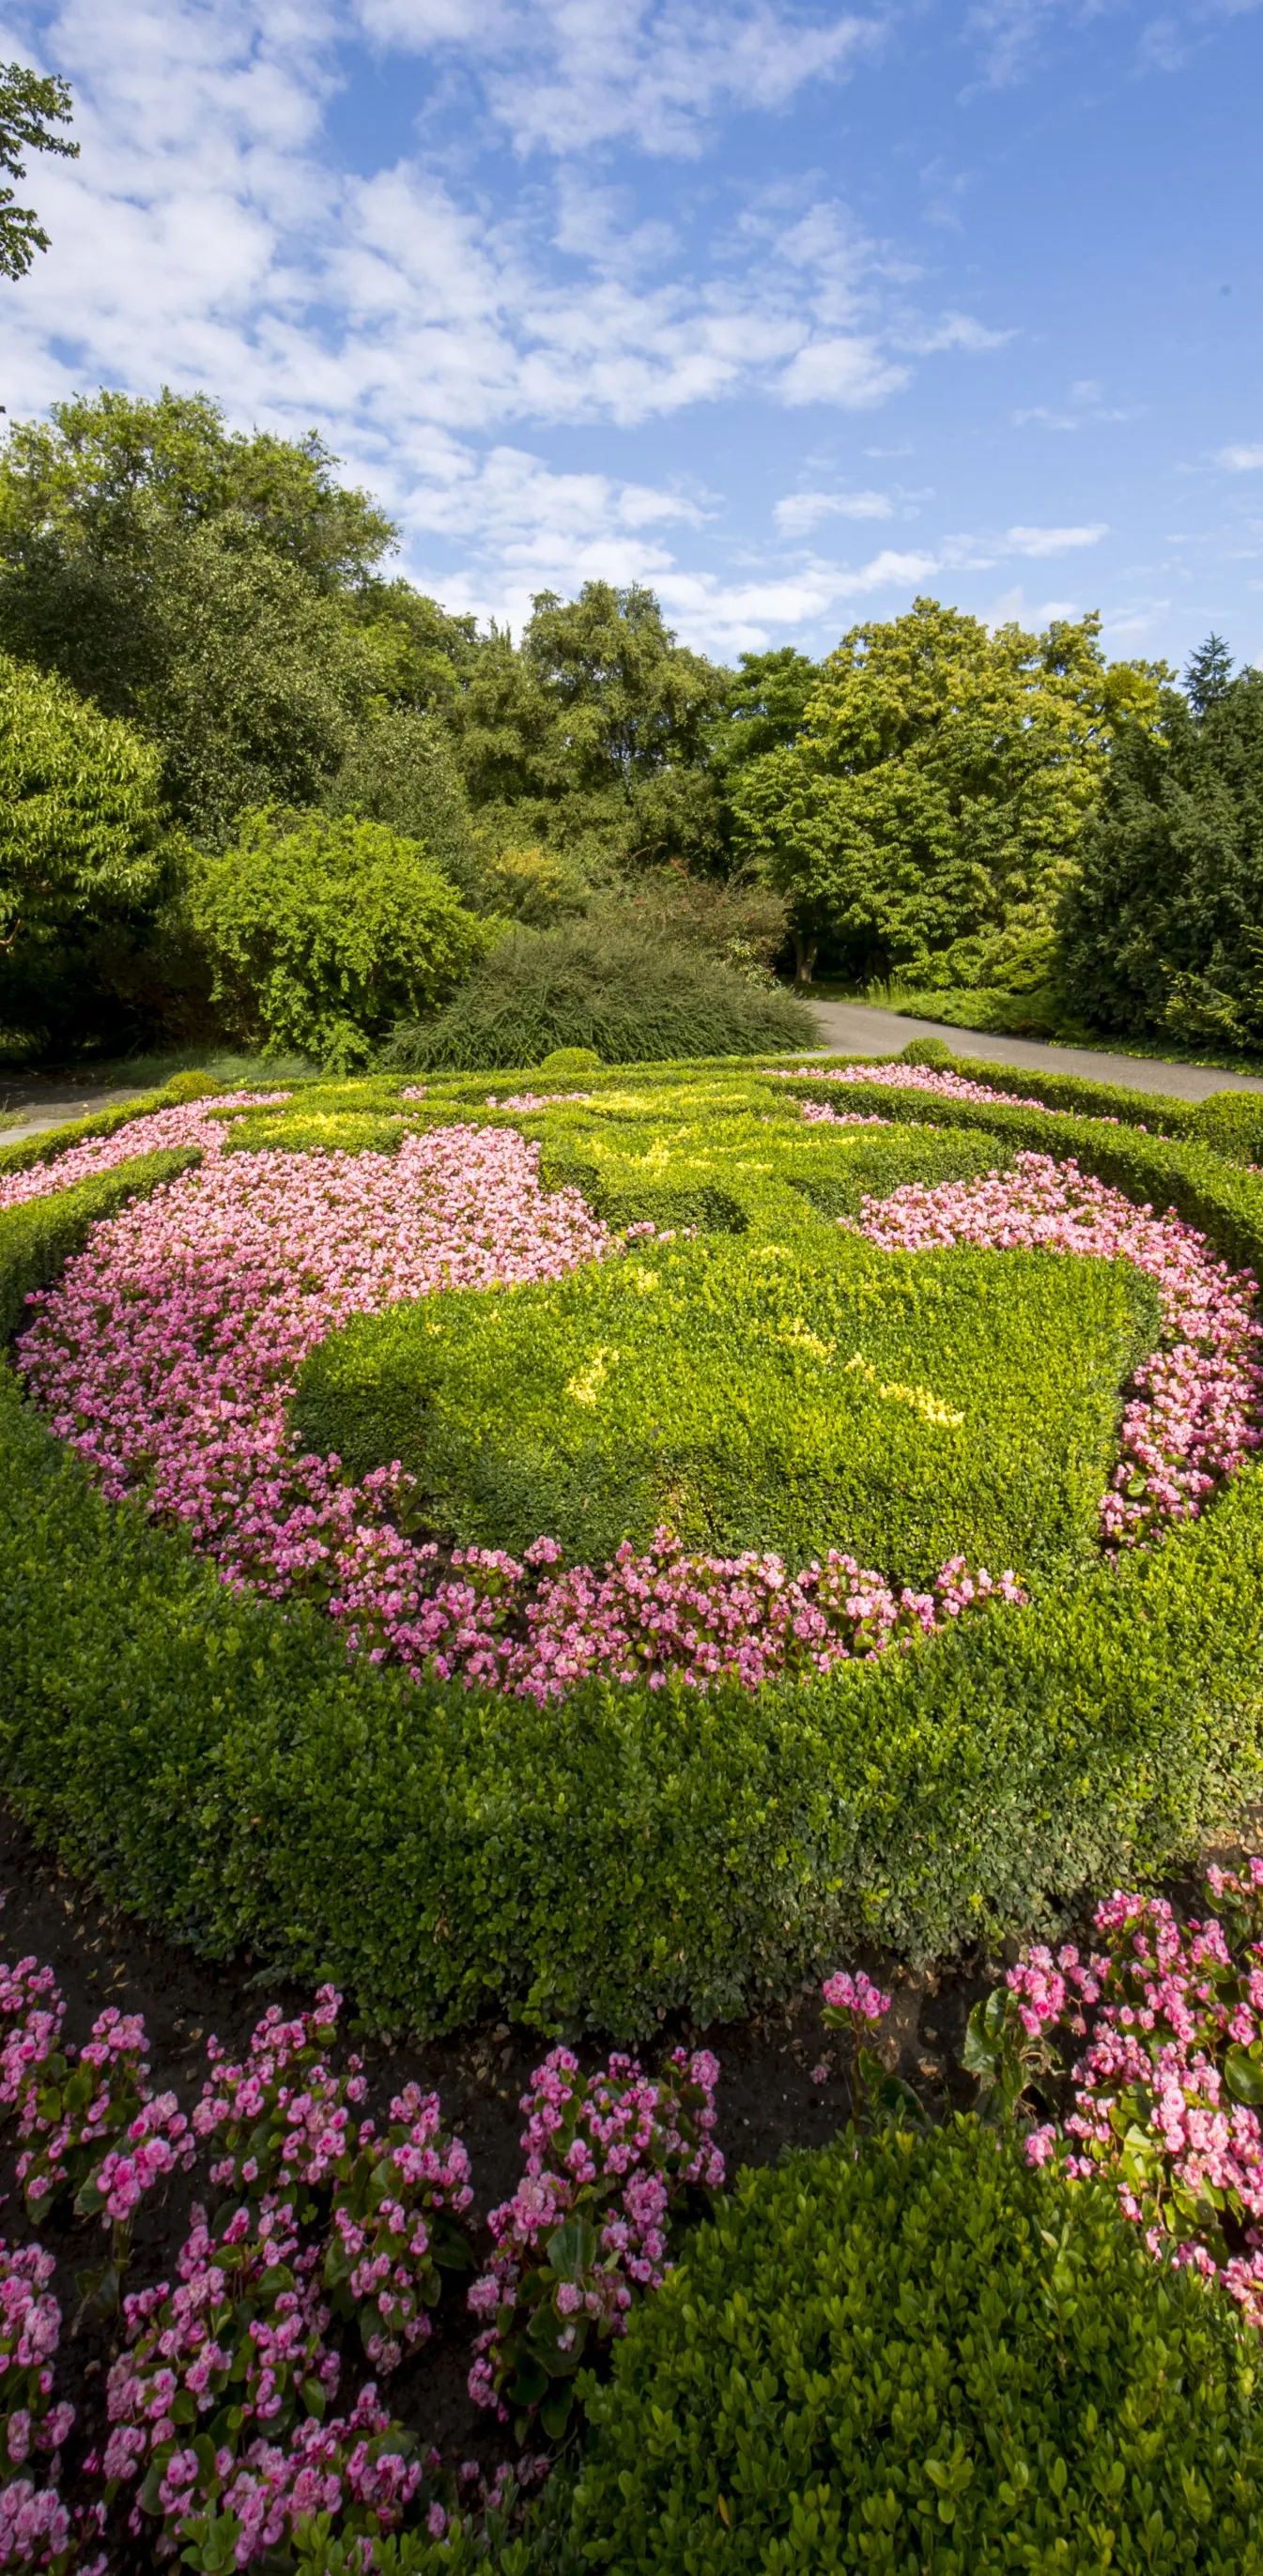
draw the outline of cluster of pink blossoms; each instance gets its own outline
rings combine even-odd
[[[970,1573],[963,1558],[950,1559],[927,1592],[895,1588],[842,1550],[790,1576],[778,1555],[752,1552],[729,1559],[689,1554],[667,1528],[658,1529],[650,1552],[639,1556],[626,1541],[603,1571],[581,1565],[549,1576],[562,1551],[551,1538],[535,1542],[521,1563],[501,1550],[455,1550],[448,1579],[433,1581],[439,1551],[431,1543],[413,1548],[392,1530],[382,1531],[375,1557],[366,1546],[358,1576],[331,1606],[350,1622],[353,1644],[378,1660],[390,1652],[417,1676],[427,1671],[546,1701],[561,1698],[588,1672],[659,1689],[672,1675],[703,1689],[728,1676],[753,1689],[772,1674],[826,1672],[841,1660],[870,1658],[914,1634],[931,1634],[992,1597],[1018,1603],[1026,1598],[1011,1574]]]
[[[684,2212],[690,2187],[722,2187],[725,2166],[712,2138],[718,2063],[710,2052],[675,2050],[658,2078],[647,2077],[634,2059],[616,2054],[602,2073],[585,2079],[572,2052],[557,2047],[536,2071],[521,2106],[528,2116],[521,2143],[527,2154],[526,2173],[512,2198],[489,2214],[496,2250],[489,2269],[468,2291],[470,2310],[491,2320],[479,2338],[468,2387],[477,2404],[526,2419],[538,2413],[546,2431],[555,2436],[565,2427],[575,2373],[590,2335],[603,2339],[623,2333],[635,2290],[657,2286],[670,2264],[673,2224]],[[541,2369],[549,2383],[543,2395],[538,2385]]]
[[[1047,1104],[1033,1098],[995,1089],[946,1069],[896,1062],[858,1062],[839,1068],[797,1067],[778,1076],[789,1081],[809,1075],[811,1079],[841,1086],[891,1088],[918,1092],[946,1100],[1046,1110]],[[814,1103],[807,1106],[820,1115]]]
[[[928,1592],[899,1591],[840,1551],[792,1576],[776,1556],[688,1557],[666,1531],[642,1557],[625,1547],[611,1566],[554,1572],[560,1551],[545,1537],[519,1563],[500,1551],[460,1550],[449,1568],[396,1524],[410,1482],[395,1464],[351,1481],[336,1458],[294,1453],[285,1406],[307,1353],[348,1316],[452,1286],[479,1288],[547,1278],[623,1251],[575,1193],[539,1189],[536,1150],[512,1130],[460,1126],[404,1138],[398,1154],[227,1153],[224,1122],[198,1104],[133,1122],[131,1151],[174,1140],[201,1146],[203,1166],[97,1227],[56,1288],[38,1295],[18,1361],[55,1431],[80,1449],[108,1497],[137,1493],[155,1516],[179,1519],[230,1580],[279,1599],[300,1590],[326,1604],[358,1652],[546,1701],[592,1670],[658,1685],[674,1674],[702,1688],[729,1674],[751,1687],[772,1674],[819,1670],[943,1625],[996,1592],[1018,1599],[1015,1585],[951,1562]]]
[[[232,1094],[230,1101],[212,1097],[175,1105],[125,1121],[107,1135],[87,1138],[69,1147],[54,1158],[16,1172],[0,1174],[0,1211],[51,1194],[113,1170],[138,1156],[164,1150],[193,1148],[206,1155],[221,1152],[225,1141],[223,1123],[208,1116],[212,1108],[227,1106],[240,1113],[251,1107],[278,1104],[290,1096],[284,1091]]]
[[[1164,1523],[1192,1518],[1221,1481],[1235,1473],[1263,1438],[1263,1336],[1257,1314],[1257,1284],[1250,1274],[1234,1274],[1211,1253],[1204,1236],[1170,1211],[1160,1217],[1067,1163],[1025,1151],[1007,1173],[933,1186],[906,1184],[881,1201],[865,1199],[858,1224],[869,1240],[884,1248],[921,1251],[961,1244],[1126,1259],[1157,1282],[1164,1326],[1160,1348],[1135,1372],[1132,1396],[1123,1410],[1120,1460],[1100,1507],[1101,1536],[1111,1545],[1134,1545]]]
[[[107,2379],[108,2439],[80,2463],[98,2498],[74,2517],[57,2493],[61,2448],[74,2426],[74,2409],[53,2393],[62,2312],[50,2289],[54,2259],[36,2244],[0,2252],[0,2566],[51,2576],[103,2576],[104,2558],[91,2554],[116,2509],[158,2562],[203,2549],[199,2564],[246,2569],[291,2546],[300,2516],[327,2513],[368,2576],[374,2538],[422,2518],[431,2537],[470,2540],[479,2513],[491,2524],[550,2464],[542,2451],[485,2480],[475,2460],[445,2479],[437,2452],[423,2455],[368,2382],[345,2414],[332,2416],[344,2362],[330,2329],[343,2319],[379,2376],[389,2374],[429,2336],[441,2265],[469,2263],[462,2221],[472,2199],[467,2151],[442,2123],[438,2098],[407,2084],[382,2129],[361,2115],[366,2089],[359,2059],[331,2064],[342,1999],[326,1986],[309,2012],[290,2019],[269,2007],[240,2062],[209,2040],[207,2081],[180,2135],[195,2140],[218,2205],[194,2204],[173,2287],[164,2281],[122,2299],[122,2338]],[[677,2050],[656,2078],[620,2054],[587,2078],[560,2048],[537,2071],[525,2100],[527,2172],[518,2192],[490,2218],[497,2251],[470,2304],[495,2320],[482,2334],[470,2387],[503,2414],[502,2388],[555,2439],[557,2412],[515,2386],[528,2345],[568,2400],[584,2338],[620,2332],[631,2301],[663,2278],[690,2189],[723,2183],[723,2162],[712,2142],[716,2059]],[[64,2009],[51,1974],[30,1960],[0,1971],[13,2113],[35,2089],[63,2090],[89,2051],[58,2053]],[[148,2095],[142,2025],[127,2021],[131,2094]],[[126,2270],[128,2241],[115,2235],[119,2272]]]
[[[1102,1946],[1084,1957],[1074,1945],[1030,1948],[1006,1978],[1007,2001],[986,2039],[993,2082],[1006,2086],[1011,2101],[1061,2088],[1064,2042],[1085,2043],[1069,2069],[1069,2108],[1060,2124],[1044,2119],[1026,2135],[1027,2157],[1077,2178],[1113,2178],[1124,2214],[1143,2227],[1151,2249],[1218,2279],[1257,2326],[1263,2326],[1263,2127],[1257,2106],[1263,2098],[1263,1860],[1253,1859],[1239,1872],[1207,1871],[1208,1892],[1220,1912],[1183,1923],[1164,1899],[1118,1891],[1096,1908],[1093,1924]]]

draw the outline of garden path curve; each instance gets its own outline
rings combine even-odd
[[[869,1005],[832,1001],[811,1002],[823,1043],[841,1053],[897,1054],[914,1038],[938,1037],[957,1055],[1070,1074],[1196,1102],[1223,1089],[1263,1091],[1263,1078],[1192,1064],[1173,1063],[1107,1051],[1028,1040],[928,1021]]]

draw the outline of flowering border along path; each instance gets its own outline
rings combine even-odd
[[[592,1670],[657,1686],[671,1673],[702,1687],[728,1672],[751,1688],[772,1674],[819,1670],[941,1626],[994,1594],[1020,1601],[1017,1583],[949,1561],[929,1593],[901,1592],[839,1550],[792,1576],[771,1553],[728,1560],[687,1555],[666,1530],[645,1556],[623,1547],[610,1567],[554,1571],[560,1552],[545,1533],[520,1563],[500,1550],[458,1550],[447,1564],[395,1524],[411,1480],[389,1463],[353,1483],[335,1459],[295,1454],[284,1415],[303,1358],[346,1317],[447,1286],[484,1287],[549,1278],[624,1250],[573,1190],[542,1191],[535,1147],[505,1127],[453,1126],[405,1137],[397,1153],[225,1152],[225,1123],[198,1103],[158,1111],[0,1183],[0,1206],[18,1204],[162,1146],[198,1147],[203,1166],[100,1225],[55,1288],[40,1294],[18,1361],[54,1432],[77,1446],[110,1499],[137,1493],[156,1517],[178,1520],[231,1581],[279,1599],[299,1591],[326,1604],[354,1648],[408,1669],[549,1700]],[[1137,1376],[1100,1525],[1107,1544],[1133,1544],[1165,1523],[1191,1517],[1255,1445],[1263,1371],[1252,1279],[1215,1260],[1201,1233],[1041,1155],[1023,1154],[1010,1174],[931,1188],[911,1184],[864,1205],[859,1224],[873,1243],[915,1251],[961,1243],[1128,1258],[1160,1284],[1164,1344]],[[938,1098],[1039,1107],[933,1068],[850,1067],[826,1080],[886,1080]],[[216,1103],[221,1111],[286,1097],[263,1093]],[[487,1106],[552,1107],[534,1093]],[[807,1101],[809,1124],[836,1114]],[[846,1112],[838,1124],[881,1124]]]

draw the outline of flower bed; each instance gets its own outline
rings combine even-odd
[[[476,1110],[458,1084],[408,1104],[386,1083],[308,1088],[287,1101],[157,1110],[66,1166],[65,1227],[82,1192],[128,1170],[119,1143],[200,1152],[200,1167],[98,1224],[39,1302],[20,1354],[55,1438],[4,1393],[0,1555],[13,1680],[0,1754],[23,1809],[147,1913],[216,1950],[246,1938],[301,1972],[335,1971],[382,2015],[447,2021],[494,1999],[548,2020],[587,2016],[628,2032],[673,2004],[724,2010],[863,1927],[916,1954],[994,1927],[1028,1928],[1092,1877],[1180,1850],[1254,1771],[1259,1543],[1253,1478],[1258,1337],[1243,1267],[1263,1250],[1256,1182],[1207,1151],[1112,1122],[885,1081],[891,1123],[839,1128],[801,1113],[825,1075],[593,1075],[590,1096]],[[454,1303],[550,1296],[582,1272],[613,1278],[682,1233],[810,1263],[838,1214],[905,1260],[1039,1259],[1084,1250],[1154,1282],[1162,1300],[1162,1345],[1130,1392],[1118,1451],[1095,1489],[1109,1550],[997,1608],[968,1569],[944,1564],[941,1586],[868,1573],[842,1549],[809,1565],[689,1548],[675,1535],[608,1568],[488,1549],[461,1560],[416,1527],[389,1453],[354,1475],[291,1446],[285,1409],[297,1370],[351,1318],[459,1287]],[[875,1397],[918,1396],[917,1439],[956,1438],[927,1364],[873,1372]],[[50,1200],[47,1163],[6,1174],[12,1227]],[[805,1325],[793,1367],[818,1365]]]
[[[912,1631],[931,1632],[977,1600],[1022,1597],[1014,1581],[948,1561],[928,1589],[896,1588],[842,1550],[790,1576],[776,1555],[689,1556],[664,1528],[647,1555],[623,1547],[605,1572],[582,1565],[549,1579],[559,1551],[545,1531],[520,1563],[498,1549],[457,1549],[449,1578],[435,1581],[440,1551],[395,1526],[408,1481],[386,1460],[359,1480],[343,1477],[337,1456],[295,1453],[285,1413],[303,1358],[347,1317],[434,1292],[545,1279],[621,1250],[572,1192],[541,1193],[530,1148],[512,1131],[456,1127],[405,1139],[396,1155],[225,1154],[223,1125],[190,1109],[138,1121],[137,1146],[199,1143],[209,1165],[101,1226],[56,1289],[39,1293],[18,1365],[56,1434],[77,1447],[111,1500],[140,1488],[154,1516],[178,1518],[231,1579],[278,1598],[313,1588],[370,1655],[548,1699],[594,1666],[658,1684],[671,1668],[698,1685],[729,1669],[752,1687],[768,1672],[870,1653]],[[118,1138],[76,1156],[92,1172],[119,1156]]]
[[[77,2276],[80,2293],[109,2333],[105,2437],[86,2445],[64,2388],[68,2362],[53,2256],[37,2241],[0,2248],[0,2566],[103,2576],[128,2535],[152,2560],[216,2569],[273,2564],[317,2513],[368,2569],[373,2543],[403,2523],[450,2547],[505,2504],[508,2473],[443,2459],[390,2410],[389,2382],[426,2343],[444,2286],[469,2275],[470,2157],[443,2121],[438,2097],[407,2083],[381,2125],[366,2115],[362,2062],[339,2047],[340,1997],[329,1987],[298,2017],[268,2008],[239,2063],[210,2037],[207,2076],[189,2114],[149,2084],[143,2021],[107,2008],[81,2047],[63,2039],[64,2008],[50,1971],[30,1957],[0,1971],[0,2116],[15,2127],[27,2219],[106,2229],[109,2263]],[[471,2309],[492,2319],[477,2343],[470,2394],[508,2419],[503,2387],[519,2417],[519,2486],[549,2466],[538,2440],[562,2434],[590,2326],[594,2350],[621,2336],[636,2302],[671,2269],[687,2207],[723,2181],[723,2161],[713,2146],[715,2059],[679,2051],[659,2077],[621,2056],[587,2077],[567,2051],[553,2051],[531,2078],[524,2176],[510,2203],[492,2213],[493,2267],[467,2291]],[[176,2278],[129,2286],[133,2220],[143,2207],[150,2235],[167,2233]],[[197,2167],[184,2242],[163,2223],[168,2179]]]

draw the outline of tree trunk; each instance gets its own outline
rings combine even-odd
[[[795,990],[803,990],[812,980],[817,955],[818,943],[795,928],[793,935],[795,955]]]

